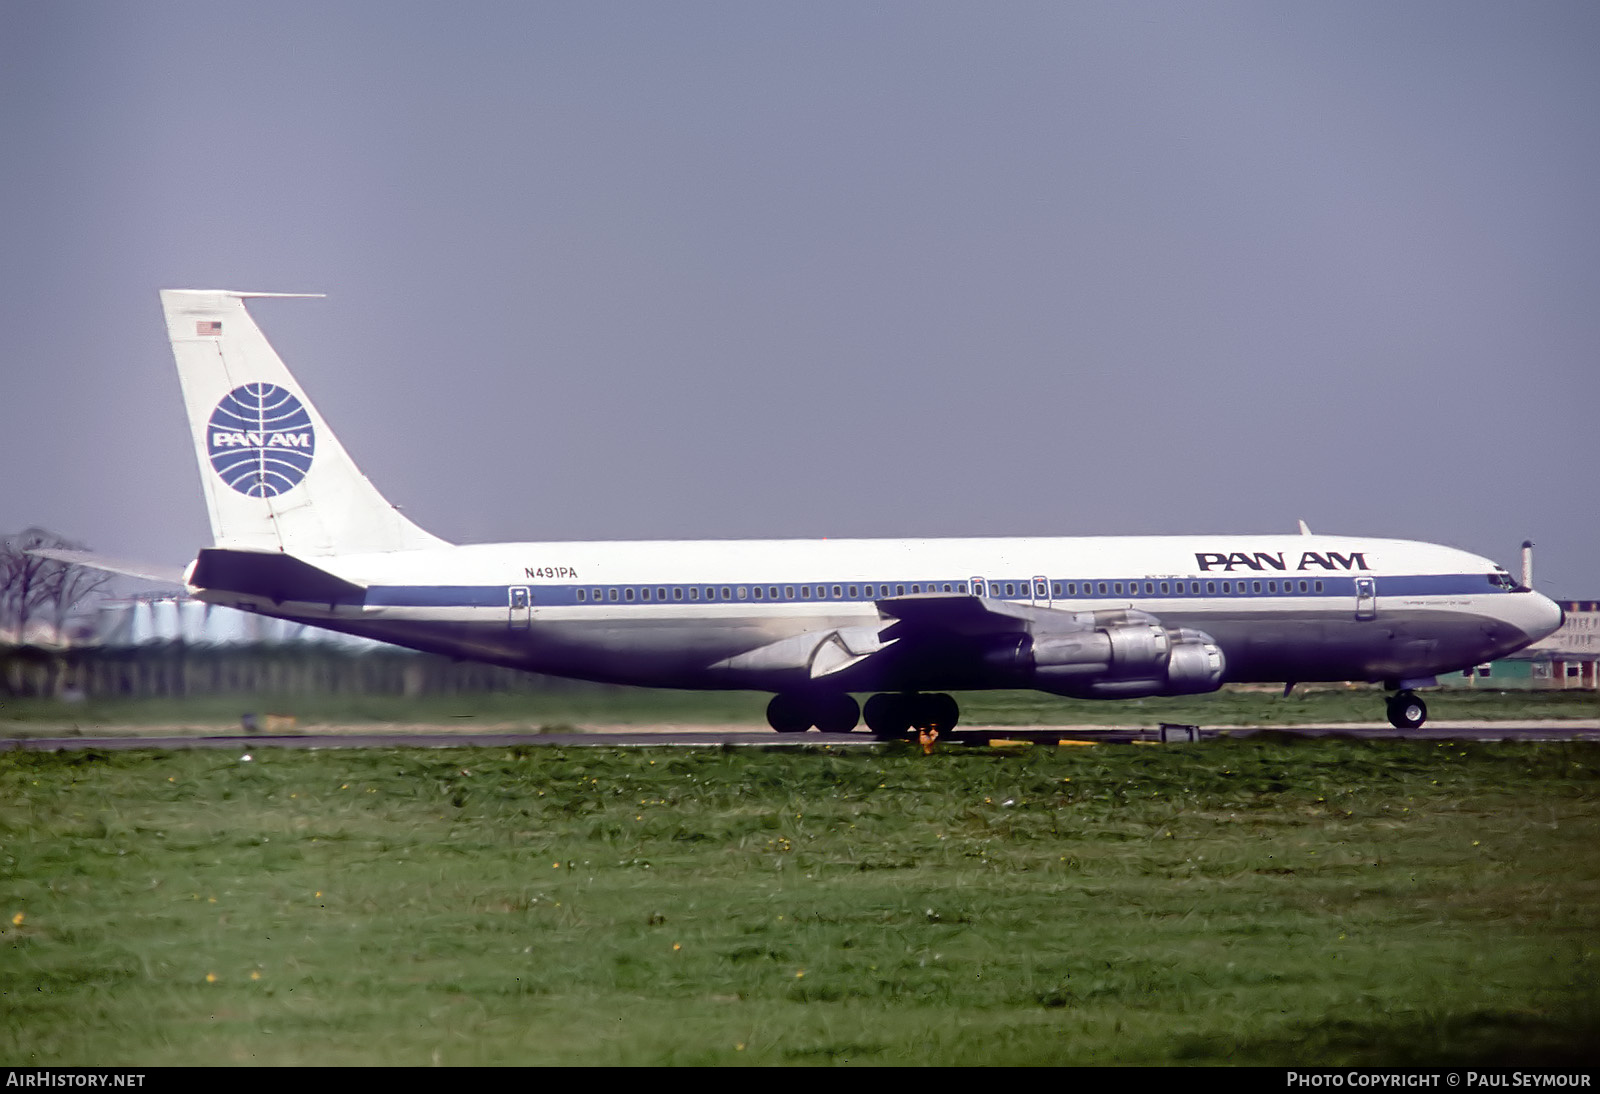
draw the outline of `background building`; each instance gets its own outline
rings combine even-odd
[[[1439,677],[1442,685],[1500,688],[1534,687],[1543,688],[1600,688],[1600,600],[1570,600],[1558,602],[1565,612],[1564,624],[1548,637],[1508,658],[1464,672]]]

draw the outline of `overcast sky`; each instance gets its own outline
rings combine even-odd
[[[255,302],[255,317],[369,477],[419,524],[452,541],[594,539],[1292,532],[1295,528],[1448,542],[1516,566],[1522,539],[1538,542],[1538,584],[1556,597],[1600,596],[1595,414],[1600,385],[1600,3],[1172,3],[638,3],[0,2],[0,532],[40,524],[111,554],[181,565],[210,537],[156,292],[169,287],[326,292],[327,300]]]

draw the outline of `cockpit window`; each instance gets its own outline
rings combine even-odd
[[[1518,582],[1507,572],[1502,569],[1494,573],[1487,575],[1488,582],[1491,586],[1509,591],[1518,591],[1520,587]]]

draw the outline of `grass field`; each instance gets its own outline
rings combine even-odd
[[[539,749],[0,754],[0,1064],[1251,1064],[1595,1064],[1600,1052],[1600,746],[1301,739],[1264,736],[1180,746],[979,749]]]
[[[0,698],[0,736],[22,736],[101,727],[173,726],[238,727],[243,712],[293,714],[299,728],[370,723],[403,723],[474,728],[487,725],[556,729],[594,725],[683,723],[765,725],[766,693],[694,692],[576,685],[559,691],[483,692],[459,696],[220,695],[181,699],[97,700],[72,704],[58,700]],[[1276,689],[1228,687],[1209,695],[1117,701],[1071,700],[1028,690],[960,693],[963,725],[1153,725],[1163,721],[1219,726],[1384,722],[1383,690],[1370,686],[1304,686],[1285,698]],[[1431,720],[1474,719],[1504,720],[1600,718],[1600,699],[1593,690],[1505,691],[1445,689],[1426,692]]]

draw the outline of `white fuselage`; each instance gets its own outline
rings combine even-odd
[[[969,625],[907,627],[902,606],[932,616],[973,596],[1048,630],[1053,619],[1091,620],[1131,611],[1208,634],[1225,653],[1227,681],[1409,680],[1474,665],[1527,645],[1560,626],[1560,608],[1540,594],[1519,588],[1492,561],[1451,548],[1409,541],[1311,535],[882,540],[573,542],[453,546],[315,558],[316,566],[365,590],[324,604],[273,600],[221,590],[195,589],[205,599],[425,650],[571,677],[654,686],[786,690],[809,685],[821,639],[838,633],[843,644],[872,654],[829,676],[828,686],[853,691],[1039,686],[1007,667],[1007,636]]]

